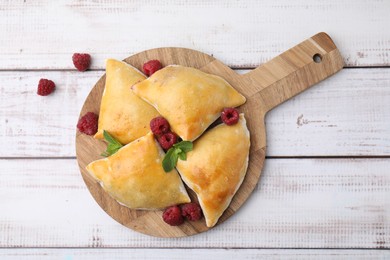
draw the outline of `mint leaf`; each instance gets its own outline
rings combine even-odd
[[[107,152],[110,154],[113,154],[117,152],[121,147],[122,146],[118,146],[114,144],[109,144],[107,148]]]
[[[193,150],[193,143],[190,141],[182,141],[178,143],[173,145],[175,148],[179,148],[180,149],[185,153],[189,152],[189,151]]]
[[[106,131],[104,129],[103,134],[104,138],[108,143],[106,151],[101,154],[103,156],[107,157],[112,155],[116,153],[123,145],[113,137]]]
[[[186,160],[187,158],[186,152],[193,150],[193,146],[192,142],[188,141],[182,141],[178,143],[173,145],[167,152],[162,162],[162,165],[165,172],[169,172],[169,171],[173,170],[176,165],[179,158],[182,160]]]
[[[118,146],[122,146],[122,144],[109,134],[108,131],[104,130],[103,131],[103,135],[105,140],[110,144],[114,144]]]
[[[173,147],[169,149],[164,158],[162,162],[162,165],[165,172],[170,172],[175,167],[178,160],[178,156],[177,152],[174,147]]]
[[[184,161],[186,161],[187,158],[186,153],[182,152],[178,154],[179,158]]]

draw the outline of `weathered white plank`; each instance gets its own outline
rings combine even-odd
[[[2,80],[0,84],[0,139],[4,146],[0,150],[0,156],[71,156],[75,155],[75,133],[79,113],[86,97],[98,79],[105,72],[90,72],[86,73],[74,72],[49,72],[45,71],[33,72],[0,72]],[[56,89],[54,93],[47,97],[43,97],[36,94],[38,82],[40,78],[48,78],[52,80],[56,83]]]
[[[390,149],[390,91],[390,69],[346,69],[322,82],[271,111],[266,117],[267,145],[268,150],[267,155],[272,156],[303,156],[318,155],[322,156],[331,155],[339,156],[348,155],[358,156],[365,155],[390,155]]]
[[[251,248],[390,248],[390,176],[389,171],[390,159],[267,159],[261,182],[247,202],[243,206],[231,219],[208,232],[187,238],[173,239],[154,238],[137,233],[120,225],[113,220],[96,204],[84,185],[75,160],[71,159],[48,160],[44,159],[2,159],[0,163],[2,170],[0,174],[0,247],[114,247],[143,248],[154,247]]]
[[[237,67],[253,67],[266,61],[307,38],[321,31],[326,31],[334,38],[348,66],[389,66],[390,31],[386,29],[390,23],[388,12],[390,5],[389,1],[382,0],[368,1],[362,0],[292,1],[288,0],[276,1],[184,1],[176,0],[162,1],[158,0],[144,1],[70,1],[29,0],[25,1],[0,1],[0,57],[0,69],[47,69],[72,68],[71,55],[75,52],[90,52],[93,57],[93,68],[103,68],[104,60],[109,57],[122,59],[130,55],[149,48],[172,46],[192,48],[211,54],[229,65]]]
[[[390,257],[390,251],[380,250],[317,250],[313,249],[309,250],[292,250],[258,249],[104,249],[97,248],[93,249],[0,249],[0,258],[4,260],[18,260],[22,258],[25,260],[53,260],[57,259],[66,260],[80,259],[85,260],[105,259],[109,260],[140,259],[165,259],[180,260],[184,258],[189,260],[210,259],[218,260],[251,259],[276,259],[293,260],[298,259],[302,260],[309,259],[320,259],[324,260],[347,259],[361,260],[374,259],[386,259]]]
[[[267,115],[266,120],[268,156],[297,156],[390,155],[390,83],[390,69],[346,69],[276,108]],[[84,73],[64,71],[24,72],[2,72],[0,74],[1,79],[0,86],[0,141],[2,145],[0,152],[0,157],[75,156],[74,141],[78,114],[85,99],[93,85],[104,71],[93,71]],[[54,80],[57,84],[57,91],[50,96],[44,97],[36,95],[36,87],[40,77],[46,77]]]

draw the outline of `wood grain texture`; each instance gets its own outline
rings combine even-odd
[[[390,154],[390,115],[390,69],[346,69],[311,88],[274,109],[267,114],[265,122],[267,135],[267,156],[385,156]],[[57,72],[48,71],[36,72],[0,72],[0,141],[2,145],[0,149],[0,157],[64,157],[75,156],[75,129],[79,112],[85,99],[93,85],[104,72],[96,71],[82,73],[69,71]],[[41,97],[36,95],[36,87],[40,77],[46,77],[55,81],[57,85],[56,92],[48,97]],[[243,74],[250,71],[245,70],[237,72]]]
[[[265,114],[271,109],[315,84],[341,70],[343,66],[343,61],[336,47],[330,37],[324,33],[319,33],[285,52],[258,68],[247,74],[238,74],[222,63],[210,56],[194,50],[179,48],[161,48],[145,51],[127,58],[126,62],[141,70],[144,63],[151,59],[160,60],[163,65],[174,64],[196,68],[209,73],[220,76],[227,81],[238,91],[246,97],[246,103],[240,106],[240,111],[245,113],[246,123],[250,133],[250,147],[248,168],[244,180],[226,209],[218,221],[217,225],[233,215],[249,197],[259,180],[265,157],[266,136],[264,122]],[[87,186],[93,196],[100,206],[111,216],[120,223],[132,229],[145,234],[160,237],[179,237],[197,234],[211,229],[204,221],[186,222],[182,225],[173,227],[164,224],[161,216],[163,211],[135,210],[122,205],[109,195],[95,179],[86,171],[86,166],[93,161],[101,158],[100,154],[105,150],[106,143],[81,133],[76,132],[76,153],[82,175]],[[96,84],[88,96],[80,113],[80,117],[91,111],[98,114],[100,109],[100,104],[105,82],[105,75]],[[314,62],[313,56],[320,55],[322,59],[320,62]],[[191,193],[192,201],[196,201],[196,195]]]
[[[0,31],[2,36],[0,40],[0,69],[74,69],[70,56],[75,52],[90,52],[93,57],[92,68],[104,68],[104,60],[109,57],[121,59],[146,49],[169,46],[192,48],[213,55],[226,64],[235,67],[256,67],[319,31],[327,31],[335,38],[347,66],[389,66],[390,62],[389,50],[390,32],[384,29],[390,22],[388,12],[390,5],[388,1],[379,0],[371,1],[360,0],[298,1],[283,0],[276,2],[267,2],[254,0],[229,2],[221,1],[187,1],[171,0],[163,1],[153,0],[144,2],[119,0],[99,1],[70,1],[29,0],[25,1],[0,1]]]
[[[380,250],[300,250],[286,250],[264,249],[216,249],[212,250],[208,249],[2,249],[0,252],[0,258],[7,260],[18,260],[22,258],[25,260],[52,260],[56,259],[67,260],[79,259],[86,260],[105,259],[109,260],[146,259],[179,260],[183,259],[184,254],[188,260],[209,259],[219,260],[248,259],[269,259],[274,260],[317,259],[327,260],[352,259],[356,260],[379,259],[386,259],[390,257],[390,251]]]
[[[78,247],[173,248],[312,248],[390,248],[390,176],[389,171],[390,159],[267,159],[260,182],[247,202],[231,219],[215,227],[212,231],[184,238],[164,239],[146,236],[122,226],[112,219],[96,204],[86,188],[79,173],[76,160],[55,159],[2,159],[0,165],[5,171],[0,171],[0,247]]]

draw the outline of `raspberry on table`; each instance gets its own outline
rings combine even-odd
[[[239,113],[237,109],[233,108],[224,108],[223,112],[221,114],[221,118],[223,122],[227,125],[232,125],[236,124],[239,120]]]
[[[72,57],[72,60],[74,65],[77,69],[79,71],[85,71],[89,68],[91,61],[91,57],[89,54],[83,53],[74,53]]]
[[[168,150],[177,142],[178,138],[178,137],[175,133],[171,132],[168,132],[158,137],[158,139],[157,139],[159,143],[164,150]]]
[[[190,221],[197,221],[201,219],[203,214],[202,213],[201,207],[197,203],[193,202],[192,203],[188,203],[181,205],[182,215],[185,218]]]
[[[160,136],[170,131],[170,126],[168,121],[163,117],[155,117],[157,118],[153,118],[150,122],[150,127],[153,134],[157,136]]]
[[[46,79],[42,79],[44,78],[40,79],[38,85],[37,94],[42,96],[46,96],[52,93],[55,89],[55,83],[53,81]]]
[[[98,115],[92,112],[87,112],[85,115],[80,118],[78,122],[77,127],[79,130],[81,132],[88,135],[95,135],[98,129]]]
[[[149,60],[148,62],[144,63],[143,68],[144,73],[148,76],[150,76],[154,73],[162,68],[162,65],[160,61],[158,60]]]
[[[168,208],[163,212],[163,221],[172,226],[176,226],[180,225],[184,223],[184,219],[181,213],[181,209],[177,206],[172,206]]]

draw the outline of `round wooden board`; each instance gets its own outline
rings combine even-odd
[[[162,237],[179,237],[193,235],[206,231],[210,229],[205,224],[204,217],[201,221],[191,222],[187,221],[182,225],[175,227],[167,225],[162,219],[162,211],[133,210],[121,205],[107,194],[92,176],[91,177],[85,169],[86,165],[95,160],[103,158],[99,155],[106,149],[106,143],[102,141],[76,131],[76,148],[77,158],[82,176],[89,190],[96,201],[101,207],[105,211],[114,219],[125,226],[142,233],[153,236]],[[161,61],[164,66],[171,64],[179,64],[185,66],[194,67],[210,73],[219,75],[231,81],[234,76],[241,77],[230,69],[210,56],[200,52],[188,49],[178,48],[160,48],[142,52],[125,59],[126,62],[141,70],[144,62],[151,59],[157,59]],[[262,164],[265,155],[264,148],[257,151],[256,166],[257,170],[255,175],[248,174],[233,199],[229,207],[220,218],[217,225],[221,223],[235,213],[248,197],[256,185],[259,177]],[[103,75],[95,85],[89,94],[84,104],[80,113],[80,117],[89,111],[99,114],[100,103],[105,83],[105,75]],[[196,195],[187,187],[192,201],[197,201]],[[263,133],[263,143],[265,147],[265,133]],[[259,127],[256,131],[263,130],[264,132],[264,127]],[[235,82],[230,82],[233,86]]]
[[[218,221],[217,226],[234,214],[247,199],[257,185],[263,165],[265,157],[266,138],[264,120],[265,114],[271,109],[322,80],[342,69],[344,63],[340,54],[330,37],[324,33],[319,33],[292,48],[259,67],[244,75],[240,75],[216,59],[206,54],[194,50],[179,48],[161,48],[144,51],[125,59],[126,62],[141,70],[143,63],[154,58],[160,60],[164,66],[175,64],[197,68],[205,72],[220,76],[226,80],[247,99],[246,103],[238,108],[244,113],[250,133],[251,143],[248,168],[244,181],[233,198],[229,206]],[[95,160],[102,158],[100,154],[105,150],[106,144],[89,136],[82,134],[76,131],[76,154],[82,176],[90,192],[99,205],[113,218],[120,223],[136,231],[149,235],[160,237],[179,237],[193,235],[209,230],[204,221],[188,222],[180,226],[174,227],[165,224],[162,219],[162,211],[132,210],[121,205],[109,196],[93,178],[86,171],[85,166]],[[90,111],[99,113],[100,104],[105,82],[104,74],[93,88],[86,100],[80,113],[80,117]],[[197,198],[194,193],[188,189],[192,200],[196,202]],[[313,61],[315,56],[320,57],[320,61]]]

